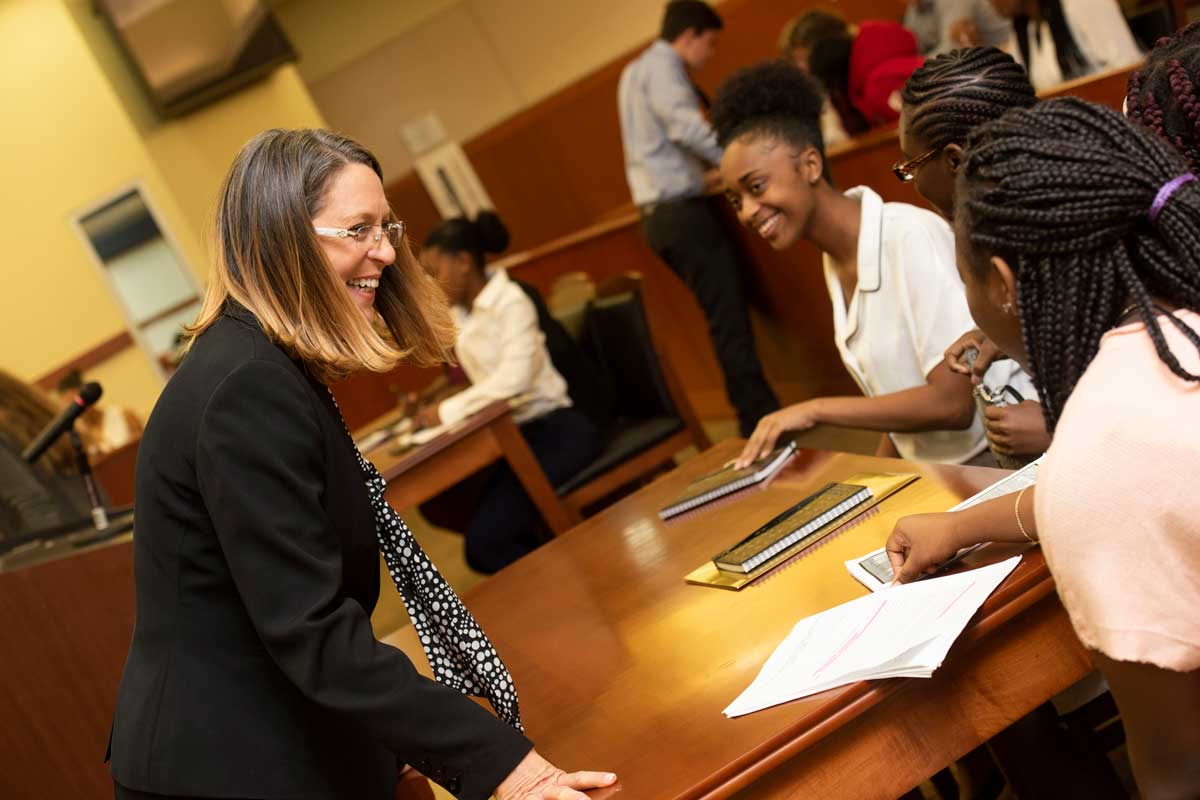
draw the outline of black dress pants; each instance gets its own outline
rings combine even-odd
[[[114,796],[115,800],[207,800],[202,797],[154,794],[130,789],[114,782]]]
[[[748,436],[762,416],[780,408],[779,401],[767,382],[756,350],[742,284],[742,266],[734,245],[705,196],[659,203],[642,217],[642,230],[651,248],[685,284],[696,298],[706,317],[710,337],[724,376],[726,392],[737,413],[741,435]]]
[[[471,569],[488,574],[494,573],[541,545],[538,533],[539,512],[510,468],[505,463],[491,474],[481,502],[471,519],[465,535],[465,557]],[[564,483],[593,461],[600,454],[601,444],[596,427],[590,418],[574,408],[560,408],[520,426],[520,430],[551,485],[556,487]]]

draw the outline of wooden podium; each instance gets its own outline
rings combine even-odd
[[[0,796],[10,800],[44,800],[48,798],[112,798],[112,785],[104,758],[121,673],[132,635],[135,612],[131,535],[126,533],[112,540],[76,549],[50,560],[0,571],[0,744]]]

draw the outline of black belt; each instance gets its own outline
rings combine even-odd
[[[668,206],[679,205],[690,202],[705,200],[706,195],[700,194],[694,195],[682,196],[649,203],[638,206],[638,210],[643,218],[653,214],[655,211]]]

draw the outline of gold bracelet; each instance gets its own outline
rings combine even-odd
[[[1014,505],[1014,511],[1018,527],[1022,535],[1030,542],[1037,544],[1038,540],[1030,536],[1023,524],[1020,515],[1019,506],[1024,493],[1029,487],[1025,486],[1019,491]]]

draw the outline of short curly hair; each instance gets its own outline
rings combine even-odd
[[[820,115],[824,100],[819,90],[805,73],[791,64],[776,60],[761,63],[738,71],[718,89],[711,111],[712,120],[721,148],[745,134],[769,134],[797,146],[813,146],[824,157],[824,145],[820,128]]]

